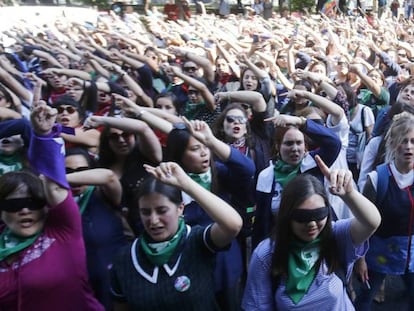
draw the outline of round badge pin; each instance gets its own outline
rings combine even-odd
[[[186,276],[179,276],[175,281],[174,286],[176,290],[180,292],[184,292],[188,290],[190,288],[191,284],[191,283],[190,279]]]

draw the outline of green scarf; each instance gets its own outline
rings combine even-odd
[[[316,269],[315,264],[319,258],[320,247],[320,239],[318,238],[310,242],[304,242],[296,240],[291,242],[288,260],[288,276],[286,284],[286,291],[291,300],[296,304],[300,301],[307,292],[315,277],[316,273]]]
[[[283,187],[292,179],[298,174],[301,164],[301,162],[296,166],[287,163],[282,160],[278,160],[275,164],[274,169],[274,174],[276,182],[277,182]]]
[[[85,210],[91,196],[95,188],[95,186],[89,186],[85,191],[85,192],[80,195],[76,201],[77,202],[80,209],[80,214],[82,215]]]
[[[17,253],[26,248],[32,245],[41,233],[40,232],[32,236],[27,238],[18,236],[12,233],[9,228],[5,228],[5,229],[0,235],[0,261],[4,260],[4,259],[13,254]]]
[[[211,181],[212,183],[211,169],[210,169],[205,173],[198,174],[192,173],[188,173],[191,179],[200,185],[204,188],[208,190],[211,190]]]
[[[157,266],[160,266],[168,262],[168,261],[173,254],[182,237],[186,234],[186,226],[183,218],[179,218],[179,224],[178,229],[175,235],[168,241],[156,243],[151,243],[148,234],[144,232],[143,236],[140,238],[140,242],[142,249],[151,263]]]
[[[0,176],[6,173],[6,172],[15,171],[21,170],[23,168],[22,161],[23,161],[22,156],[19,154],[21,153],[17,153],[12,155],[8,155],[0,154]]]

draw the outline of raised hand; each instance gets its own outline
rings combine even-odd
[[[33,109],[30,116],[32,125],[34,131],[37,135],[44,136],[48,135],[51,131],[55,123],[57,114],[57,110],[48,106],[45,104],[37,106]]]
[[[320,155],[316,155],[315,160],[318,166],[322,173],[329,182],[330,183],[329,190],[333,195],[343,196],[350,193],[354,191],[353,184],[353,180],[351,171],[342,169],[336,169],[330,170],[327,166],[319,156]]]
[[[274,125],[275,126],[280,127],[297,126],[301,126],[303,121],[302,120],[301,118],[294,116],[283,114],[279,114],[277,115],[266,119],[263,121],[271,121]]]
[[[182,117],[184,121],[184,122],[192,135],[198,140],[204,144],[208,146],[208,143],[211,142],[214,137],[214,136],[211,129],[208,124],[204,121],[198,120],[194,120],[190,121],[184,117]]]
[[[145,164],[144,165],[145,170],[156,178],[162,182],[170,185],[175,186],[181,189],[191,180],[181,167],[177,163],[173,162],[162,162],[159,166],[155,167]]]

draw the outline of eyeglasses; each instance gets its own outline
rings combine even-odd
[[[183,67],[183,70],[189,72],[196,72],[194,71],[198,70],[198,68],[193,66],[189,66],[187,67]]]
[[[338,63],[338,66],[348,66],[348,63],[344,61],[338,61],[337,65]]]
[[[116,133],[110,133],[108,136],[109,140],[115,141],[119,141],[119,140],[122,136],[123,140],[127,140],[132,134],[127,132],[124,132],[120,134]]]
[[[72,106],[59,106],[56,108],[59,114],[64,113],[62,112],[66,111],[70,114],[72,114],[76,112],[78,110],[74,107]]]
[[[6,199],[0,200],[0,202],[1,210],[12,213],[15,213],[20,211],[25,208],[27,208],[30,210],[39,210],[43,208],[46,204],[44,200],[28,197],[30,198],[22,198]]]
[[[66,167],[65,170],[66,170],[66,174],[70,174],[72,173],[79,172],[87,170],[89,170],[89,167],[84,167],[72,168]]]
[[[247,118],[243,116],[229,116],[229,115],[225,117],[226,121],[229,123],[233,123],[237,121],[240,124],[245,124],[247,122]]]
[[[398,53],[398,56],[402,57],[406,57],[408,55],[405,53]]]
[[[199,91],[197,90],[188,90],[187,94],[190,95],[199,95]]]

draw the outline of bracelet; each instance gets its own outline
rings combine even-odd
[[[135,114],[135,118],[139,120],[143,119],[142,118],[143,113],[144,115],[144,110],[140,110],[139,112]]]

